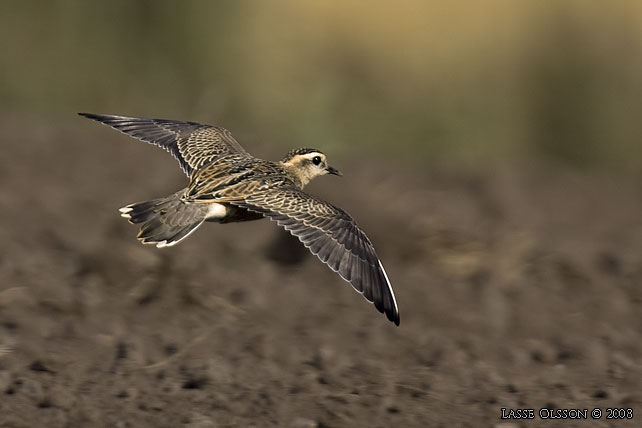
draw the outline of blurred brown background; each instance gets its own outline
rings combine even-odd
[[[545,421],[502,421],[500,408],[629,408],[641,413],[642,345],[642,203],[640,181],[642,166],[642,7],[639,2],[540,1],[434,2],[281,1],[273,2],[128,1],[4,2],[0,3],[0,104],[3,154],[0,158],[0,274],[0,426],[172,426],[262,426],[323,427],[362,426],[537,426]],[[141,246],[134,238],[136,229],[117,216],[118,206],[171,193],[186,183],[175,162],[168,154],[76,116],[78,111],[191,120],[226,126],[252,154],[278,160],[290,147],[319,147],[346,176],[318,179],[309,189],[350,212],[373,240],[395,288],[403,322],[396,329],[338,277],[267,221],[236,225],[208,225],[180,246],[165,250]],[[634,426],[634,420],[594,421],[592,426]],[[588,422],[566,420],[564,426],[583,426]]]

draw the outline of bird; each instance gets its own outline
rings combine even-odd
[[[176,159],[189,180],[188,186],[166,197],[130,204],[120,209],[121,216],[141,227],[137,237],[143,244],[153,244],[160,248],[173,246],[184,240],[206,222],[224,223],[250,221],[267,218],[273,221],[299,239],[306,248],[350,284],[391,321],[398,326],[400,322],[399,310],[389,278],[369,238],[346,211],[304,191],[304,187],[314,178],[324,175],[343,175],[335,168],[328,165],[326,155],[318,149],[300,148],[290,150],[281,161],[270,161],[257,158],[248,153],[225,128],[195,122],[85,113],[77,113],[82,116],[100,122],[134,138],[165,149]]]

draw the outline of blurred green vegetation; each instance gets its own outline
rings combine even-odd
[[[314,146],[356,157],[364,149],[401,159],[462,161],[471,164],[537,157],[581,168],[638,173],[642,168],[642,2],[547,1],[525,2],[498,0],[481,2],[403,1],[399,2],[325,1],[147,1],[114,0],[107,2],[64,0],[48,2],[4,1],[0,4],[0,110],[33,119],[68,120],[76,110],[194,120],[226,126],[250,147],[260,142],[284,147]]]

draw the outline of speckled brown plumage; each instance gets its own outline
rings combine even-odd
[[[279,162],[258,159],[247,153],[226,129],[197,123],[157,119],[149,119],[80,113],[81,115],[99,121],[136,138],[163,148],[173,155],[189,178],[188,187],[168,197],[132,204],[121,209],[122,216],[141,227],[138,237],[143,243],[155,244],[159,247],[175,245],[197,229],[205,220],[222,223],[255,220],[266,216],[298,238],[308,249],[361,293],[394,323],[399,325],[399,313],[390,282],[371,242],[348,213],[303,191],[303,187],[316,176],[327,174],[341,175],[337,170],[327,165],[325,154],[316,149],[306,148],[292,150]]]

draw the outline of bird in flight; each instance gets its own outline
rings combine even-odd
[[[78,113],[82,116],[95,120],[142,141],[153,144],[166,150],[174,156],[189,179],[187,187],[167,197],[131,204],[120,209],[121,215],[132,223],[141,225],[137,238],[144,244],[154,244],[159,248],[172,246],[182,241],[206,221],[222,223],[237,222],[269,218],[298,238],[311,252],[348,282],[392,322],[399,326],[400,316],[391,284],[371,242],[349,214],[337,207],[303,191],[306,184],[315,177],[328,174],[341,175],[338,170],[328,165],[325,154],[316,149],[302,148],[292,150],[280,161],[274,162],[253,157],[238,143],[227,129],[193,122]]]

